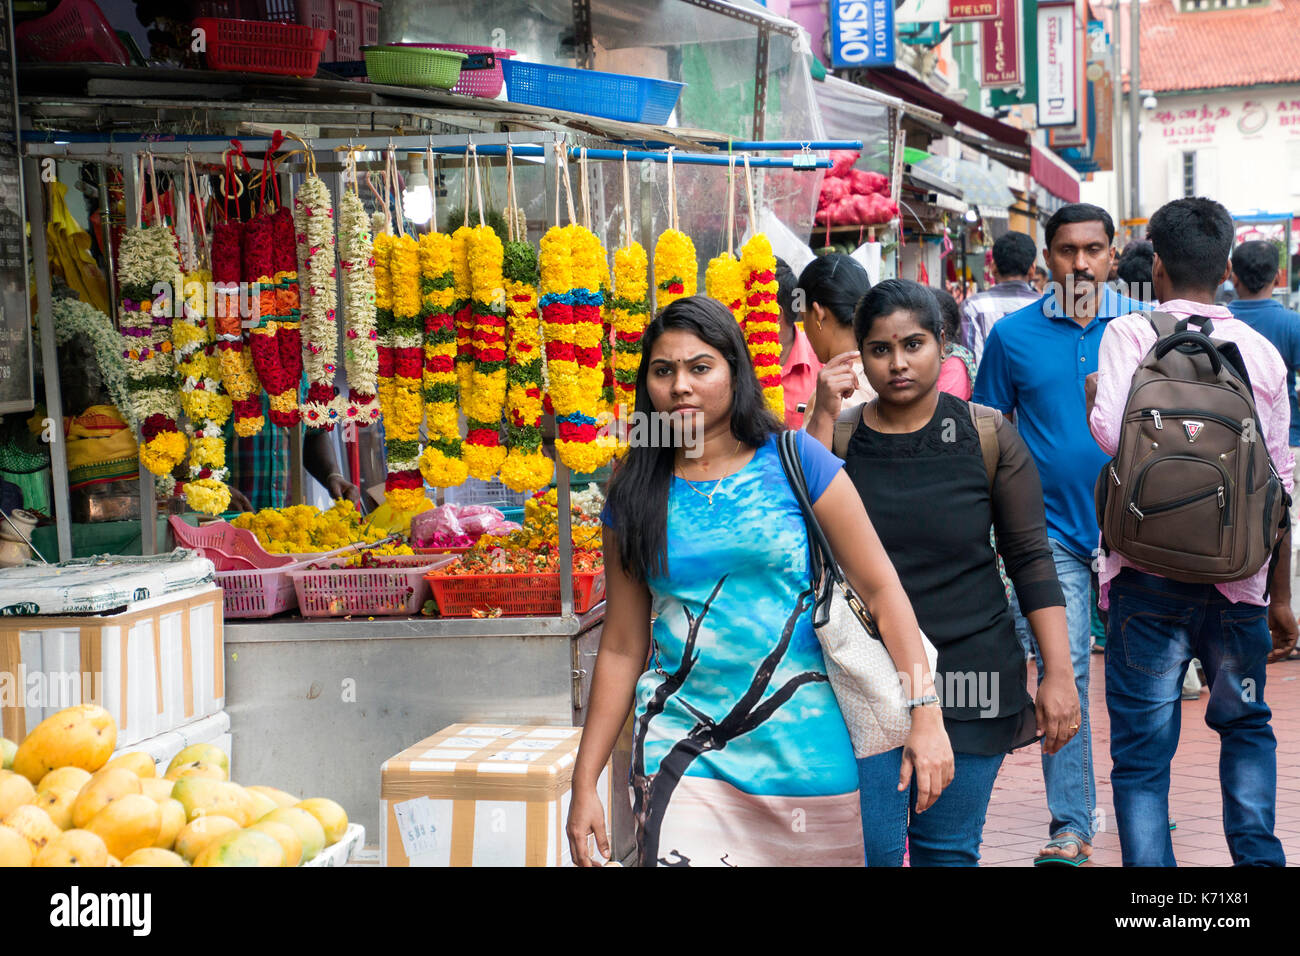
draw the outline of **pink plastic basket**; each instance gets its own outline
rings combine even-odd
[[[378,44],[378,31],[381,3],[376,0],[261,0],[265,19],[298,24],[324,30],[333,30],[333,35],[325,45],[322,59],[326,62],[362,60],[362,46]]]
[[[169,519],[169,524],[178,543],[185,547],[201,551],[214,565],[217,572],[281,568],[295,561],[295,556],[270,554],[263,548],[252,533],[223,521],[196,527],[190,525],[178,517],[172,515]]]
[[[266,618],[294,608],[298,602],[298,594],[288,568],[298,567],[298,563],[292,563],[285,567],[260,570],[219,571],[215,576],[216,582],[223,590],[223,610],[226,618]]]
[[[384,560],[394,562],[398,567],[374,569],[348,568],[333,570],[296,568],[288,572],[296,592],[300,612],[304,617],[373,616],[404,616],[418,614],[431,592],[424,575],[455,560],[455,556],[401,555],[385,556]]]
[[[494,54],[499,61],[491,68],[472,70],[462,69],[459,81],[452,89],[454,93],[482,98],[495,99],[500,93],[504,84],[503,72],[499,60],[515,56],[516,50],[484,46],[436,43],[403,43],[394,45],[436,49],[464,53],[468,55],[485,54]]]

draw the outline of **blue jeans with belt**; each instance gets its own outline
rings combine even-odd
[[[1091,844],[1095,830],[1096,791],[1092,757],[1089,700],[1091,649],[1091,562],[1075,554],[1056,540],[1049,538],[1058,579],[1065,596],[1071,662],[1081,710],[1080,729],[1056,754],[1043,753],[1041,758],[1048,806],[1051,816],[1049,834],[1053,837],[1070,833]],[[1018,634],[1027,651],[1035,656],[1039,677],[1043,675],[1043,659],[1027,623],[1013,597],[1012,607]]]
[[[911,866],[977,867],[982,831],[994,783],[1005,755],[955,754],[955,776],[929,810],[915,814],[916,794],[915,776],[906,792],[897,790],[902,758],[902,747],[858,761],[860,793],[866,862],[869,867],[901,867],[906,848]]]
[[[1178,745],[1181,719],[1180,691],[1190,659],[1199,657],[1211,689],[1205,722],[1220,735],[1219,775],[1225,835],[1235,865],[1285,866],[1282,844],[1273,834],[1276,802],[1276,741],[1270,724],[1271,712],[1263,698],[1267,656],[1273,647],[1265,607],[1229,602],[1213,585],[1184,583],[1126,568],[1110,583],[1108,633],[1105,656],[1107,705],[1111,726],[1112,784],[1122,860],[1125,866],[1176,866],[1167,820],[1170,766]]]

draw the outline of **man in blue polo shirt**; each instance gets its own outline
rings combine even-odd
[[[1074,676],[1081,706],[1081,725],[1076,735],[1058,753],[1041,757],[1051,817],[1050,838],[1034,863],[1078,866],[1089,858],[1095,830],[1095,794],[1088,704],[1091,633],[1091,568],[1099,537],[1094,504],[1094,480],[1108,459],[1089,432],[1085,396],[1085,378],[1098,368],[1099,347],[1107,320],[1138,310],[1141,305],[1105,286],[1115,258],[1113,221],[1106,211],[1091,204],[1064,205],[1046,224],[1044,258],[1053,279],[1042,299],[999,320],[988,337],[972,400],[1016,416],[1017,427],[1036,462],[1042,482],[1048,533],[1058,576],[1065,594]],[[1030,630],[1017,609],[1017,628],[1026,640]],[[1044,661],[1038,652],[1037,665],[1041,676]]]
[[[1296,392],[1296,372],[1300,367],[1300,316],[1273,297],[1275,287],[1286,279],[1280,268],[1279,247],[1267,241],[1255,240],[1241,243],[1231,255],[1232,281],[1238,297],[1227,305],[1233,314],[1269,340],[1281,355],[1287,370],[1287,389],[1290,401],[1290,422],[1289,443],[1297,460],[1296,477],[1300,480],[1300,407]],[[1300,505],[1292,504],[1292,524],[1296,527]]]

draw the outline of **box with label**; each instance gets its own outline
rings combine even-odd
[[[117,748],[122,749],[224,710],[223,608],[221,588],[207,584],[131,602],[118,612],[78,615],[0,617],[0,734],[19,742],[43,719],[70,705],[95,703],[108,710],[117,725]]]
[[[581,727],[454,724],[384,762],[381,769],[381,860],[385,866],[565,866],[572,864],[565,829],[571,795],[572,773],[581,737]],[[607,837],[611,834],[610,816],[612,775],[607,764],[598,781],[598,793],[605,810]]]

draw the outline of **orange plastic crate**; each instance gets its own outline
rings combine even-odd
[[[444,617],[470,617],[474,611],[501,610],[502,616],[555,616],[560,614],[560,579],[558,573],[480,575],[446,575],[433,573],[427,575],[440,615]],[[573,574],[574,613],[585,613],[605,598],[605,571],[579,572]]]

